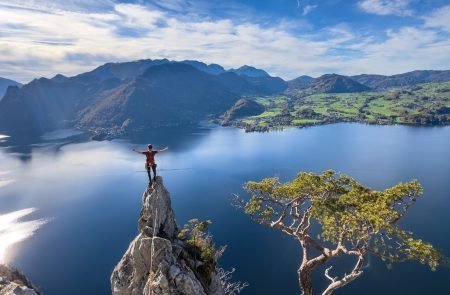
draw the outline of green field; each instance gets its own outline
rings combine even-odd
[[[235,125],[250,131],[277,129],[293,126],[297,127],[338,122],[360,122],[374,124],[400,124],[423,125],[446,125],[450,123],[450,82],[443,83],[428,83],[400,89],[395,89],[383,92],[344,93],[334,94],[330,93],[322,94],[316,94],[300,98],[290,97],[283,95],[260,97],[252,98],[257,102],[265,106],[266,110],[260,115],[245,118],[235,122]]]
[[[292,120],[292,122],[294,125],[309,124],[320,123],[320,120],[314,119],[296,119]]]

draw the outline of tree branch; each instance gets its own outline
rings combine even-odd
[[[344,275],[341,279],[333,278],[329,275],[329,270],[331,270],[331,267],[326,270],[325,272],[325,276],[333,282],[326,288],[326,290],[321,294],[324,295],[329,295],[331,294],[337,289],[344,286],[357,278],[361,275],[362,275],[363,271],[361,270],[364,262],[364,254],[362,253],[361,252],[356,263],[351,273],[347,275],[348,274]]]
[[[261,224],[264,225],[268,226],[268,227],[280,229],[280,230],[289,235],[294,235],[294,233],[292,229],[280,222],[281,223],[275,223],[271,222],[261,219],[257,219],[256,221]]]
[[[332,266],[328,267],[325,271],[325,277],[329,279],[332,283],[335,283],[338,278],[339,277],[334,277],[334,278],[329,275],[329,271],[334,267]]]

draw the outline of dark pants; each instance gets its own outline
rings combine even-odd
[[[152,180],[151,176],[150,167],[153,171],[153,175],[154,175],[153,179],[157,178],[156,177],[156,170],[157,164],[150,164],[146,163],[145,166],[146,169],[148,174],[149,182],[153,181]]]

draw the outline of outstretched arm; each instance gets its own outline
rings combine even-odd
[[[159,152],[163,152],[169,149],[167,148],[169,147],[166,147],[160,150],[157,151]]]
[[[135,152],[141,154],[144,152],[140,151],[139,151],[135,149],[131,149]]]

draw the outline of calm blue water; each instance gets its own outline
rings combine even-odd
[[[141,204],[141,196],[147,181],[143,166],[143,157],[130,151],[134,148],[145,149],[145,144],[150,142],[160,148],[169,145],[169,151],[156,157],[165,183],[171,193],[177,221],[181,225],[191,218],[211,219],[213,224],[211,229],[217,245],[229,245],[221,261],[223,268],[237,267],[235,278],[251,283],[243,294],[298,294],[297,269],[300,258],[298,243],[283,234],[254,223],[240,211],[230,206],[230,193],[242,193],[243,182],[274,176],[288,181],[300,171],[322,172],[327,169],[333,169],[352,176],[364,184],[376,189],[384,189],[399,182],[418,178],[425,190],[425,197],[418,202],[404,221],[403,226],[415,232],[416,236],[431,242],[450,256],[450,127],[432,128],[415,128],[400,126],[370,126],[355,124],[337,124],[311,128],[268,133],[247,133],[233,128],[188,128],[176,131],[164,130],[135,139],[107,142],[82,142],[82,136],[76,135],[70,139],[59,139],[60,133],[47,136],[48,141],[33,145],[20,145],[12,138],[4,140],[0,153],[0,215],[31,207],[37,210],[21,219],[30,221],[39,219],[47,221],[30,237],[8,248],[5,259],[27,274],[47,295],[110,294],[109,275],[137,232],[136,224]],[[396,264],[391,272],[377,259],[373,258],[361,278],[342,289],[338,294],[450,294],[450,269],[439,269],[435,273],[419,263]],[[322,274],[317,274],[316,279],[319,287]],[[20,221],[13,228],[20,229]]]

